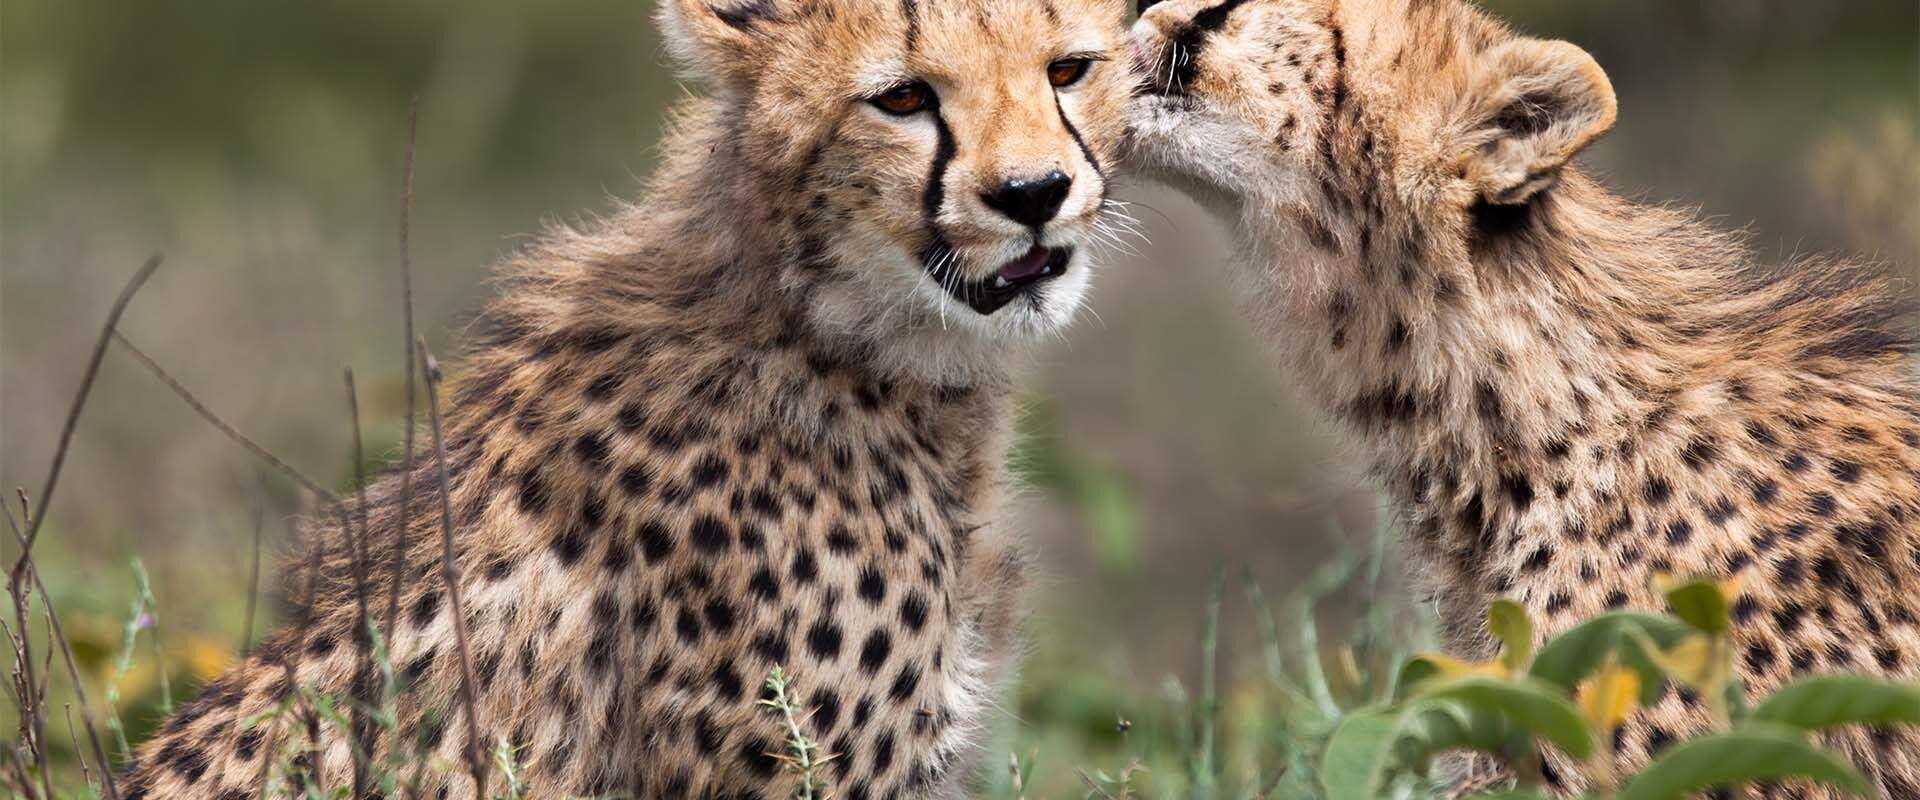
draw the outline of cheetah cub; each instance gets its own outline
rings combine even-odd
[[[821,744],[823,795],[847,799],[959,797],[1013,651],[1023,559],[996,518],[1010,421],[1009,363],[1022,342],[1059,331],[1082,304],[1133,78],[1120,60],[1125,4],[1111,0],[665,0],[658,17],[675,61],[712,91],[680,107],[657,174],[638,203],[585,230],[560,230],[507,264],[505,288],[446,408],[446,485],[430,453],[412,479],[412,504],[403,518],[398,479],[380,484],[370,505],[370,584],[384,607],[388,541],[404,540],[401,609],[395,629],[381,631],[405,683],[396,734],[358,736],[322,719],[317,742],[295,721],[245,726],[298,687],[371,701],[383,689],[368,661],[349,553],[337,528],[310,532],[328,544],[309,621],[280,632],[171,718],[126,773],[123,797],[255,798],[276,743],[296,750],[294,785],[348,788],[354,749],[454,767],[427,769],[422,797],[489,798],[506,789],[498,769],[482,791],[465,769],[469,743],[453,598],[465,608],[483,750],[512,749],[525,797],[780,798],[793,793],[779,721],[755,704],[772,667],[795,676],[803,733]],[[459,555],[457,596],[438,570],[442,490],[449,496]],[[295,568],[295,605],[307,597]]]
[[[1450,649],[1462,656],[1489,655],[1484,609],[1501,595],[1524,602],[1551,634],[1609,608],[1660,608],[1651,586],[1658,573],[1741,578],[1735,613],[1742,678],[1758,693],[1805,674],[1846,671],[1908,679],[1920,664],[1920,396],[1911,373],[1904,311],[1872,271],[1851,263],[1803,262],[1776,272],[1756,269],[1740,241],[1683,213],[1625,202],[1582,175],[1569,161],[1614,122],[1617,104],[1605,73],[1573,44],[1523,38],[1461,0],[1171,0],[1146,7],[1134,32],[1143,81],[1132,107],[1133,153],[1143,170],[1187,190],[1237,227],[1239,268],[1251,312],[1315,402],[1356,436],[1411,530],[1411,547],[1443,615]],[[1920,740],[1907,730],[1849,730],[1831,739],[1893,798],[1920,798]],[[1672,692],[1614,739],[1621,763],[1631,767],[1706,721],[1699,699]],[[1564,762],[1545,769],[1559,789],[1574,788]]]

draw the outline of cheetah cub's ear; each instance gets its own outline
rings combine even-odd
[[[1521,39],[1498,45],[1481,56],[1481,67],[1469,112],[1477,150],[1469,155],[1466,176],[1485,202],[1502,205],[1522,205],[1555,182],[1562,167],[1614,124],[1617,111],[1616,98],[1608,77],[1593,58],[1583,50],[1567,42]]]
[[[783,22],[781,3],[777,0],[659,0],[656,18],[667,51],[686,77],[706,83],[720,89],[730,89],[750,81],[762,65],[765,41]]]

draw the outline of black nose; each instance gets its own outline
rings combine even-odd
[[[1148,10],[1163,0],[1138,0],[1137,7],[1137,16],[1144,16]]]
[[[994,191],[984,194],[983,199],[987,205],[1013,220],[1029,227],[1039,227],[1054,219],[1067,199],[1073,183],[1072,179],[1059,170],[1037,180],[1010,180]]]

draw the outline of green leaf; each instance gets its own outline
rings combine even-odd
[[[1489,630],[1506,647],[1501,658],[1508,668],[1518,672],[1526,669],[1532,658],[1534,645],[1534,633],[1532,621],[1524,607],[1512,600],[1502,599],[1494,602],[1489,610]]]
[[[1665,594],[1675,616],[1707,633],[1717,635],[1726,632],[1729,623],[1728,602],[1717,583],[1709,580],[1696,580],[1674,587]]]
[[[1511,724],[1500,714],[1453,701],[1427,701],[1420,704],[1420,711],[1409,727],[1410,737],[1402,740],[1402,764],[1417,765],[1424,774],[1435,755],[1449,751],[1468,750],[1494,754],[1510,761],[1530,754],[1531,739],[1525,731]]]
[[[1421,700],[1456,700],[1474,708],[1496,713],[1535,736],[1546,739],[1573,758],[1583,760],[1591,755],[1593,747],[1592,736],[1582,716],[1560,687],[1539,679],[1498,680],[1473,676],[1434,687],[1420,695]]]
[[[1675,746],[1628,783],[1618,796],[1618,800],[1679,800],[1710,787],[1789,778],[1805,779],[1866,797],[1873,792],[1866,780],[1837,757],[1814,748],[1794,729],[1770,725],[1749,725],[1729,733],[1706,736]]]
[[[1396,691],[1395,700],[1404,700],[1419,690],[1420,685],[1441,675],[1442,671],[1439,666],[1427,658],[1417,657],[1408,661],[1402,668],[1396,680]]]
[[[1688,625],[1676,619],[1634,612],[1612,612],[1592,619],[1567,631],[1547,642],[1535,656],[1530,671],[1531,676],[1562,688],[1563,692],[1572,693],[1580,682],[1602,667],[1611,655],[1640,674],[1642,691],[1641,703],[1647,706],[1657,701],[1667,678],[1646,656],[1639,645],[1622,634],[1626,627],[1637,628],[1662,647],[1669,647],[1695,631]]]
[[[1822,676],[1799,681],[1783,688],[1760,703],[1748,717],[1752,722],[1780,724],[1803,730],[1814,731],[1852,723],[1920,725],[1920,688],[1884,682],[1856,676]]]
[[[1404,707],[1391,707],[1353,713],[1340,723],[1330,738],[1322,758],[1321,776],[1327,800],[1377,800],[1391,770],[1397,763],[1396,747],[1405,733],[1411,715]]]
[[[1511,790],[1500,792],[1479,794],[1470,796],[1465,800],[1548,800],[1547,795],[1529,790]]]

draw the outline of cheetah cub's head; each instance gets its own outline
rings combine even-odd
[[[1186,190],[1266,238],[1348,261],[1367,258],[1363,242],[1382,232],[1462,242],[1476,208],[1524,205],[1554,184],[1561,168],[1613,123],[1617,103],[1607,77],[1590,56],[1572,44],[1521,37],[1462,0],[1144,0],[1131,51],[1141,80],[1130,110],[1133,132],[1130,150],[1141,170]]]
[[[1110,210],[1108,169],[1122,137],[1132,78],[1124,60],[1125,0],[662,0],[660,19],[670,52],[686,71],[712,88],[750,177],[738,190],[776,209],[798,268],[785,280],[808,296],[816,322],[862,336],[993,342],[1055,332],[1074,317],[1089,284],[1089,253]]]

